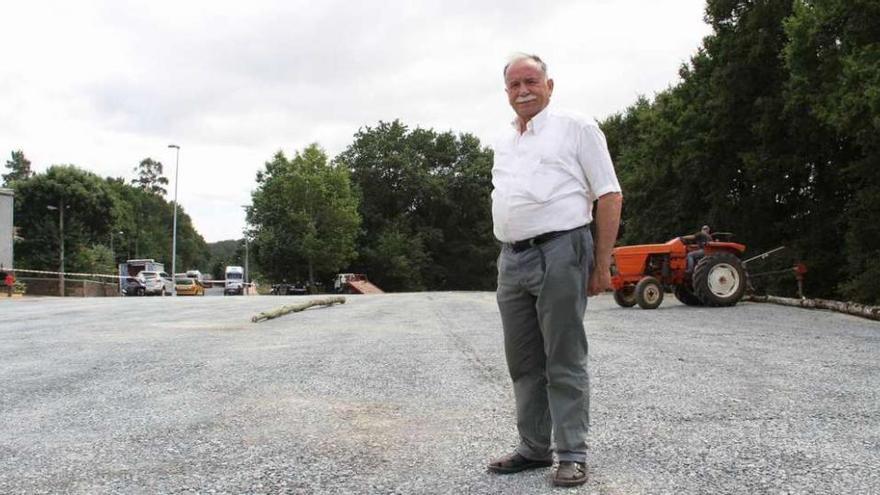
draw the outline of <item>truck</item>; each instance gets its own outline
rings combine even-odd
[[[225,269],[224,295],[243,295],[244,291],[244,282],[243,278],[244,274],[244,269],[240,266],[227,266]]]
[[[137,276],[142,272],[155,272],[159,273],[164,272],[164,264],[151,259],[132,259],[118,265],[118,280],[120,293],[127,296],[145,295],[146,291],[145,283]]]

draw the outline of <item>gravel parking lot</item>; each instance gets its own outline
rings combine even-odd
[[[347,304],[309,310],[254,325],[248,319],[257,312],[304,300],[296,297],[121,298],[70,299],[46,298],[0,299],[0,493],[212,493],[505,494],[528,493],[672,494],[691,493],[880,493],[880,323],[824,312],[750,303],[715,309],[685,307],[669,299],[656,311],[617,308],[609,295],[591,299],[586,319],[590,343],[593,396],[589,484],[575,489],[551,488],[548,469],[507,476],[487,474],[485,461],[510,450],[516,442],[512,395],[501,346],[500,324],[492,293],[456,292],[349,296]]]

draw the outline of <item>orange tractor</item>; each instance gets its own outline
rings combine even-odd
[[[688,254],[701,248],[691,236],[677,237],[663,244],[653,244],[617,247],[613,249],[612,281],[615,301],[622,307],[632,307],[637,304],[644,309],[655,309],[661,304],[666,291],[671,291],[679,301],[687,305],[698,306],[733,306],[743,297],[747,282],[741,258],[746,249],[745,245],[727,241],[733,234],[725,233],[714,233],[711,241],[704,243],[702,257],[694,265],[692,272],[687,271]]]

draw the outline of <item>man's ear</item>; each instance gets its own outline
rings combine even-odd
[[[554,80],[552,79],[548,79],[547,83],[551,93],[551,95],[554,88]]]

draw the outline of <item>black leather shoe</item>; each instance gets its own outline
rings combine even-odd
[[[557,469],[553,477],[553,484],[557,486],[570,487],[584,484],[588,478],[585,463],[566,461],[560,461]]]
[[[509,455],[491,461],[487,466],[489,471],[498,474],[510,474],[522,471],[548,467],[552,466],[552,460],[534,460],[526,458],[515,452]]]

